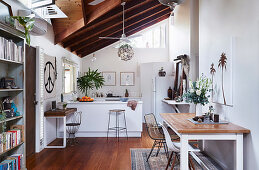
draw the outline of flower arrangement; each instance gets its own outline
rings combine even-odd
[[[209,99],[210,95],[206,95],[208,94],[206,93],[211,91],[210,87],[212,83],[210,79],[205,77],[203,74],[202,75],[198,80],[194,82],[190,81],[190,85],[189,90],[182,96],[184,97],[186,102],[190,103],[194,103],[195,105],[200,104],[204,106],[205,104],[209,103]]]

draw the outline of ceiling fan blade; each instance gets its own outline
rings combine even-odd
[[[98,37],[101,39],[115,39],[120,40],[120,38],[114,37]]]
[[[93,5],[91,6],[97,5],[102,2],[106,0],[95,0],[89,3],[87,4],[89,5]]]
[[[136,34],[138,35],[133,35],[128,37],[129,39],[134,38],[140,37],[144,35],[141,34]]]

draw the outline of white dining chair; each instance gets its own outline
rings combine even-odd
[[[166,170],[167,170],[170,164],[171,160],[174,154],[173,162],[172,163],[171,170],[175,169],[174,168],[175,163],[176,159],[180,160],[180,143],[178,142],[174,142],[172,141],[168,131],[166,127],[161,123],[160,124],[163,130],[167,147],[168,147],[168,151],[170,152],[171,150],[171,154],[170,154],[166,168]],[[195,170],[195,168],[190,155],[189,156],[189,168],[192,170],[192,169]],[[193,148],[190,144],[188,150],[190,152],[198,152],[201,150]]]

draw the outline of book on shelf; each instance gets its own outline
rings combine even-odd
[[[23,46],[18,45],[14,42],[12,40],[8,40],[2,37],[0,37],[0,59],[8,60],[18,62],[23,62],[23,56],[24,52],[23,50]]]
[[[7,159],[1,162],[0,165],[0,170],[21,170],[22,160],[23,155],[21,154],[16,154],[12,155],[8,157],[7,158]]]

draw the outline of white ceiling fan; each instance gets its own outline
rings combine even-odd
[[[129,43],[131,42],[130,39],[133,38],[139,37],[143,35],[135,35],[128,37],[126,36],[125,31],[125,6],[126,2],[122,2],[121,4],[123,8],[123,32],[121,36],[122,37],[98,37],[101,39],[111,39],[125,41],[123,42]]]

